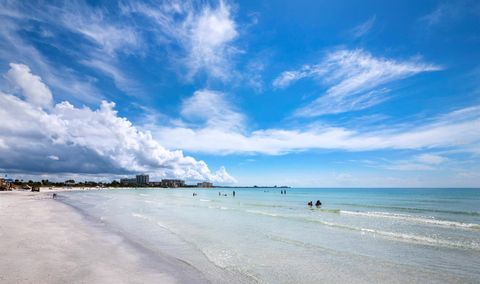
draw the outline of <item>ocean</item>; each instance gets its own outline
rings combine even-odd
[[[91,220],[99,223],[154,254],[161,254],[181,260],[212,276],[219,270],[230,271],[247,277],[251,283],[463,283],[480,283],[480,189],[314,189],[288,188],[285,195],[280,193],[280,188],[257,189],[225,188],[200,189],[196,188],[174,189],[126,189],[70,192],[60,193],[60,201],[70,205]],[[320,208],[307,206],[307,202],[319,200],[323,203]],[[235,279],[222,279],[235,283]]]

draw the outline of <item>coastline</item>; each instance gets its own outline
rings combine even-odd
[[[366,213],[351,211],[356,209],[344,205],[344,193],[333,193],[329,191],[313,191],[312,195],[304,196],[305,192],[284,196],[274,192],[238,191],[236,197],[219,196],[216,191],[198,191],[198,197],[192,196],[193,190],[178,191],[168,190],[127,190],[111,191],[88,188],[63,189],[43,190],[39,193],[24,191],[0,192],[0,283],[217,283],[369,283],[374,282],[407,283],[476,283],[478,279],[478,241],[476,228],[439,223],[446,213],[435,208],[419,223],[417,213],[394,213],[396,207],[380,216],[369,211],[370,201],[358,204],[366,207]],[[447,215],[445,221],[451,218],[458,224],[470,224],[474,217],[467,213],[475,207],[476,194],[455,206],[466,211],[466,215]],[[333,206],[321,211],[305,208],[304,199],[310,196],[323,196],[322,201]],[[404,195],[391,195],[374,195],[385,201],[404,199]],[[56,201],[52,197],[53,192],[69,192],[58,194]],[[419,196],[423,198],[422,192],[411,196],[413,201]],[[427,234],[433,231],[439,236],[434,238]],[[404,203],[401,208],[411,208],[410,203]],[[361,192],[351,198],[365,195]],[[441,218],[436,222],[431,222],[437,217]]]
[[[25,191],[0,192],[0,250],[2,254],[0,261],[0,282],[7,283],[32,283],[36,282],[53,283],[209,283],[205,275],[190,265],[180,260],[164,256],[154,256],[140,250],[120,236],[110,233],[99,225],[90,224],[83,216],[67,205],[52,199],[50,195],[45,192],[56,192],[53,190],[40,193],[33,193]]]

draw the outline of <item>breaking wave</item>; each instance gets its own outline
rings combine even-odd
[[[379,218],[384,218],[404,221],[408,222],[412,222],[426,224],[435,226],[454,227],[462,228],[467,229],[471,229],[480,230],[480,224],[456,222],[456,221],[441,220],[433,218],[412,216],[411,215],[391,213],[385,212],[367,212],[351,211],[347,211],[341,210],[340,213],[342,214],[356,216],[361,216]]]
[[[355,207],[372,208],[383,209],[387,209],[408,212],[428,212],[439,213],[452,214],[459,215],[476,216],[480,216],[480,212],[472,211],[464,211],[446,210],[438,209],[416,208],[409,207],[393,206],[371,205],[359,204],[343,203],[339,205],[343,205]]]
[[[470,249],[480,251],[480,243],[475,241],[467,242],[457,241],[453,241],[434,237],[417,235],[397,232],[392,232],[374,229],[353,226],[320,220],[318,219],[293,216],[282,215],[259,211],[249,210],[245,212],[277,218],[282,218],[299,221],[309,222],[323,225],[325,226],[363,233],[381,236],[393,240],[418,244],[426,245],[447,247],[451,248]],[[469,226],[474,224],[465,224]]]

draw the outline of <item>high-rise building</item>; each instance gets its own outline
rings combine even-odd
[[[139,185],[148,185],[149,183],[149,175],[136,175],[136,184]]]

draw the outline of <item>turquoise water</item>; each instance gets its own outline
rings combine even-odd
[[[189,263],[202,271],[213,273],[212,267],[248,276],[251,282],[270,283],[336,283],[340,282],[359,283],[480,283],[480,190],[476,189],[287,189],[287,195],[279,194],[282,189],[216,189],[147,189],[109,190],[62,193],[60,200],[76,208],[85,214],[155,253],[167,254]],[[305,203],[319,199],[323,204],[320,208],[310,208]]]

